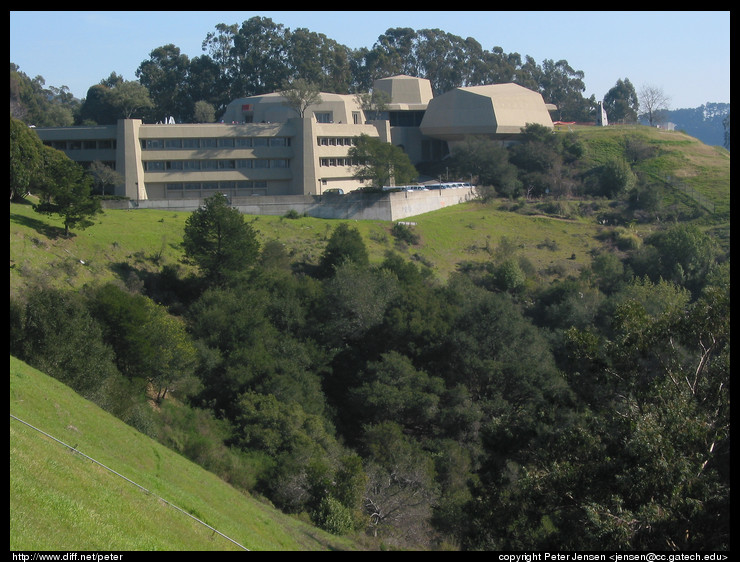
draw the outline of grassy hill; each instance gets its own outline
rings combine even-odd
[[[356,550],[355,545],[282,513],[231,487],[213,475],[141,434],[82,398],[59,382],[10,357],[10,550],[53,550],[228,551],[232,550],[271,551]]]

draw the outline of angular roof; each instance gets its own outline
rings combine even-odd
[[[390,77],[376,80],[372,86],[376,90],[382,91],[389,95],[391,101],[388,105],[388,109],[393,110],[418,110],[426,109],[433,96],[430,80],[404,75],[397,75]]]
[[[552,128],[553,124],[546,104],[540,94],[513,83],[456,88],[435,98],[430,102],[420,127],[423,135],[448,140],[460,140],[468,135],[480,135],[497,136],[502,138],[521,133],[522,128],[531,123],[538,124]]]

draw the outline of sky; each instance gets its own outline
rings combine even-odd
[[[203,55],[202,42],[218,23],[239,24],[255,16],[269,18],[291,30],[306,28],[353,49],[372,46],[390,28],[436,29],[465,38],[472,37],[487,51],[500,46],[505,53],[518,53],[523,58],[530,55],[540,66],[544,60],[566,60],[573,70],[584,71],[585,97],[593,95],[600,101],[619,80],[629,79],[637,92],[645,85],[659,88],[668,96],[671,109],[696,108],[705,103],[730,103],[730,11],[720,11],[311,11],[10,11],[10,61],[31,78],[43,76],[47,88],[67,86],[75,98],[84,98],[89,87],[105,79],[113,72],[128,80],[136,80],[135,71],[156,47],[172,44],[190,58]]]

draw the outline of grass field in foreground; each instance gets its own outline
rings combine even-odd
[[[355,550],[351,541],[325,533],[298,519],[290,517],[235,489],[191,462],[158,444],[80,397],[64,385],[10,357],[10,551],[48,550],[105,551],[226,551],[231,550],[272,551]]]

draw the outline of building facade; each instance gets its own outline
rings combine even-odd
[[[328,190],[349,193],[364,186],[353,177],[353,165],[348,154],[356,136],[367,135],[401,147],[414,163],[439,160],[449,153],[451,144],[469,134],[485,135],[505,142],[512,140],[528,122],[553,127],[548,108],[539,94],[513,84],[460,88],[433,99],[429,81],[407,76],[396,76],[376,81],[374,88],[385,92],[391,100],[383,113],[370,121],[354,95],[321,94],[322,102],[308,108],[303,118],[285,104],[282,96],[275,93],[238,99],[228,105],[221,122],[204,124],[147,124],[137,119],[120,120],[116,125],[86,127],[36,128],[38,135],[45,144],[64,151],[70,158],[85,165],[97,161],[117,171],[123,180],[114,193],[136,201],[155,200],[202,199],[218,191],[231,197],[321,195]]]

